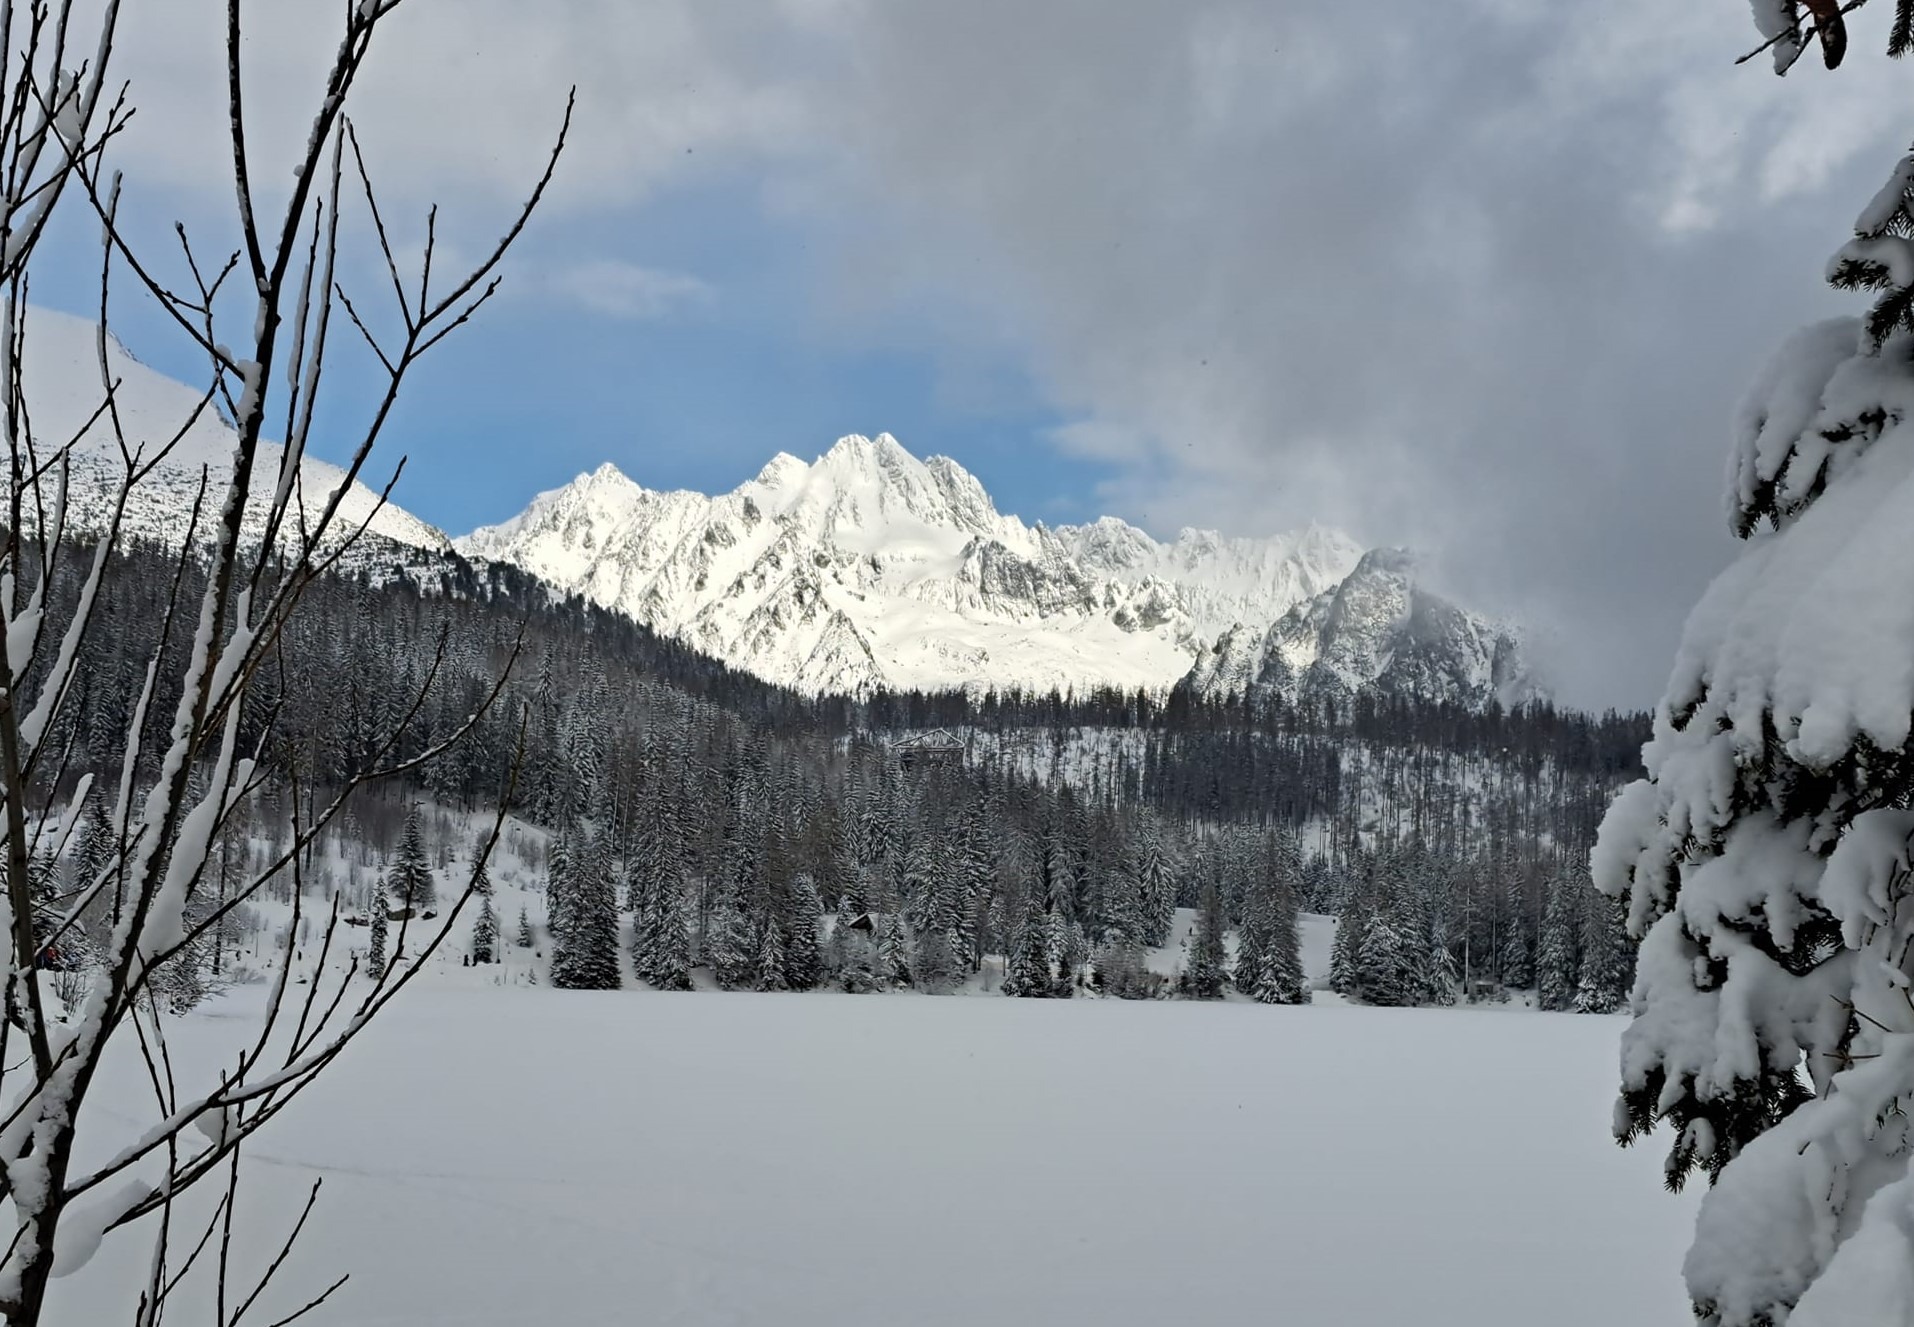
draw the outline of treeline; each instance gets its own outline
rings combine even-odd
[[[1303,909],[1390,920],[1416,965],[1449,955],[1414,982],[1383,983],[1381,958],[1343,989],[1376,1002],[1454,998],[1464,979],[1521,987],[1525,969],[1500,955],[1543,950],[1551,882],[1575,874],[1637,722],[1623,717],[1584,718],[1539,706],[1480,714],[1392,701],[1295,708],[1144,695],[812,698],[767,685],[508,569],[376,548],[348,574],[315,580],[241,717],[242,739],[278,777],[271,814],[283,818],[365,772],[413,760],[468,722],[469,735],[407,777],[413,788],[468,811],[508,798],[518,813],[556,832],[547,897],[558,979],[572,985],[616,985],[621,945],[652,985],[679,986],[702,964],[725,986],[951,986],[998,958],[1003,986],[1025,996],[1097,988],[1125,996],[1163,993],[1143,954],[1166,943],[1176,907],[1200,914],[1174,985],[1187,995],[1216,995],[1225,982],[1272,1002],[1304,998],[1295,918]],[[175,620],[171,562],[133,547],[102,586],[102,611],[115,627],[82,641],[82,703],[66,707],[60,740],[71,776],[115,769],[154,654],[182,651],[190,624]],[[943,722],[972,737],[966,759],[906,769],[891,745],[897,730]],[[147,701],[147,725],[171,711],[171,696]],[[1116,733],[1087,756],[1086,735]]]

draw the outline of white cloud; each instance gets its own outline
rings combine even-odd
[[[689,274],[652,269],[618,259],[594,259],[556,267],[542,272],[534,270],[527,279],[533,291],[606,317],[629,320],[658,320],[703,308],[711,303],[716,293],[708,283]]]

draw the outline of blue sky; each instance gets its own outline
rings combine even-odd
[[[608,460],[647,487],[723,491],[749,478],[781,449],[810,460],[845,433],[889,431],[920,455],[948,453],[978,475],[1003,509],[1054,524],[1097,516],[1097,487],[1112,468],[1044,444],[1046,433],[1064,422],[1012,354],[970,346],[959,356],[912,331],[910,308],[885,309],[858,320],[830,310],[811,251],[821,240],[800,217],[768,215],[755,182],[735,179],[665,193],[616,217],[540,216],[523,245],[528,264],[510,265],[496,303],[420,365],[378,455],[388,467],[403,453],[408,469],[395,496],[405,507],[456,535],[516,514],[536,491],[558,486]],[[701,289],[654,309],[605,309],[544,293],[523,267],[572,249],[619,256],[695,280]],[[192,345],[132,295],[132,283],[121,277],[115,329],[137,355],[156,368],[190,381],[202,372]],[[97,259],[84,227],[51,244],[35,297],[51,306],[90,316],[97,303]],[[339,461],[355,439],[342,420],[315,440],[319,453]],[[335,327],[341,367],[370,363],[343,319]],[[147,225],[164,225],[164,203],[148,207]],[[162,190],[177,212],[194,201]]]
[[[1166,537],[1187,524],[1258,536],[1317,520],[1424,553],[1432,576],[1465,603],[1525,622],[1557,692],[1573,703],[1647,705],[1660,690],[1689,605],[1731,555],[1718,494],[1730,414],[1754,371],[1796,325],[1854,306],[1823,287],[1822,265],[1906,144],[1902,70],[1881,58],[1872,10],[1854,24],[1858,58],[1833,78],[1805,63],[1786,81],[1732,58],[1756,39],[1740,0],[1529,7],[1496,0],[1258,3],[1246,0],[982,0],[958,7],[865,0],[459,0],[414,0],[390,20],[357,98],[359,120],[401,249],[418,242],[425,206],[441,201],[450,248],[476,253],[536,172],[568,84],[579,85],[579,125],[550,199],[513,259],[500,300],[420,370],[381,455],[412,457],[399,500],[454,533],[513,514],[535,493],[610,459],[645,485],[730,489],[781,449],[809,458],[844,433],[890,431],[918,454],[947,453],[975,472],[1005,510],[1054,523],[1113,513]],[[221,133],[218,0],[129,7],[123,60],[141,115],[122,143],[132,218],[154,253],[177,215],[212,249],[232,201]],[[333,5],[249,6],[250,129],[256,162],[273,163],[303,139],[316,66],[330,50]],[[90,239],[75,232],[54,245],[35,278],[38,299],[83,311],[92,301]],[[193,363],[131,299],[119,304],[121,336],[155,367],[192,377]],[[381,284],[363,250],[345,276],[356,291]],[[341,359],[332,400],[355,397]]]

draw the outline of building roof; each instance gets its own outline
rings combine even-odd
[[[896,740],[892,748],[900,754],[914,754],[960,752],[964,750],[964,743],[946,729],[939,728],[907,735]]]

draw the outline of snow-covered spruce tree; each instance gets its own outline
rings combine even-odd
[[[875,944],[870,934],[854,924],[865,913],[840,910],[832,936],[832,946],[840,985],[847,993],[862,994],[875,992],[881,989]]]
[[[1626,1007],[1633,978],[1634,946],[1626,933],[1624,911],[1615,900],[1596,899],[1584,902],[1582,922],[1580,976],[1572,1007],[1576,1012],[1599,1014],[1612,1013]]]
[[[545,884],[546,906],[546,927],[551,940],[554,957],[569,941],[571,895],[569,887],[574,868],[577,845],[574,839],[575,829],[568,829],[553,836],[549,846]]]
[[[877,937],[877,970],[880,981],[893,987],[909,987],[914,981],[910,951],[910,938],[902,918],[895,911],[886,911],[879,918]]]
[[[789,934],[785,949],[785,980],[792,990],[809,990],[818,986],[824,978],[824,964],[821,943],[823,924],[823,905],[819,889],[810,875],[802,873],[795,877],[791,885]]]
[[[552,985],[562,989],[617,990],[622,983],[619,955],[619,895],[611,849],[609,824],[602,811],[598,820],[581,825],[567,840],[570,848],[564,880],[564,928],[554,936],[551,972]]]
[[[1240,993],[1251,996],[1261,982],[1275,924],[1273,896],[1265,881],[1252,879],[1247,885],[1242,899],[1233,982]]]
[[[480,904],[478,915],[475,919],[472,936],[472,961],[476,964],[489,964],[497,962],[500,939],[500,920],[494,904],[494,891],[482,854],[477,860],[472,879],[472,891]]]
[[[1581,891],[1572,881],[1559,878],[1551,881],[1545,906],[1536,965],[1538,1004],[1544,1010],[1563,1011],[1571,1008],[1580,983],[1582,918]]]
[[[515,931],[515,945],[520,948],[533,948],[536,942],[534,932],[527,908],[522,904]]]
[[[973,797],[966,806],[958,828],[955,850],[954,874],[958,893],[952,937],[953,947],[967,971],[977,972],[982,960],[982,933],[996,889],[996,859],[990,829],[991,804],[984,796]]]
[[[1005,995],[1022,998],[1048,998],[1056,992],[1052,965],[1049,918],[1037,888],[1027,888],[1023,916],[1002,989]]]
[[[1167,943],[1172,927],[1177,892],[1176,867],[1164,838],[1161,826],[1154,815],[1146,812],[1139,817],[1133,865],[1141,915],[1145,931],[1141,939],[1146,946],[1160,946]]]
[[[1229,977],[1225,938],[1227,925],[1220,885],[1213,880],[1206,883],[1199,897],[1197,913],[1181,981],[1181,991],[1188,999],[1221,999]]]
[[[1369,909],[1361,900],[1349,900],[1337,918],[1336,932],[1332,945],[1329,983],[1332,990],[1346,996],[1357,995],[1360,978],[1359,968],[1365,932],[1369,921]]]
[[[1257,966],[1257,980],[1249,993],[1261,1003],[1304,1004],[1310,1001],[1300,949],[1299,912],[1295,892],[1279,878],[1274,887],[1269,928]],[[1300,881],[1300,870],[1293,878]]]
[[[1394,918],[1382,909],[1370,914],[1361,931],[1361,946],[1355,957],[1354,993],[1366,1003],[1381,1006],[1399,1006],[1417,1004],[1420,994],[1420,976],[1416,950]]]
[[[784,991],[790,989],[785,969],[786,965],[785,951],[778,923],[774,918],[767,918],[763,923],[754,961],[754,983],[757,990],[767,992]]]
[[[397,850],[386,878],[391,899],[395,905],[417,917],[436,906],[436,890],[432,868],[424,847],[419,808],[415,803],[408,811]]]
[[[1738,414],[1728,501],[1730,525],[1749,547],[1708,589],[1689,620],[1644,759],[1648,777],[1622,791],[1605,819],[1590,863],[1597,886],[1628,901],[1630,931],[1640,938],[1630,1026],[1624,1036],[1617,1129],[1624,1143],[1670,1125],[1669,1183],[1700,1169],[1713,1177],[1684,1269],[1701,1320],[1724,1327],[1914,1321],[1914,1174],[1914,999],[1914,893],[1909,892],[1914,795],[1914,520],[1914,156],[1900,163],[1829,268],[1835,284],[1877,292],[1867,317],[1819,323],[1796,335],[1777,355]]]
[[[1495,959],[1501,985],[1511,990],[1525,990],[1534,986],[1535,976],[1523,895],[1519,879],[1511,875],[1504,887],[1501,908],[1506,927]]]
[[[669,884],[661,886],[654,905],[658,920],[654,947],[650,952],[649,968],[645,980],[658,990],[687,991],[693,989],[690,976],[691,956],[689,906],[682,885]]]
[[[499,933],[499,920],[490,895],[481,895],[479,910],[474,922],[471,944],[471,959],[474,964],[491,964],[496,962]]]
[[[754,982],[757,941],[749,918],[733,897],[727,894],[712,906],[707,919],[702,948],[703,961],[711,967],[720,989],[730,990],[750,987]]]
[[[383,975],[387,965],[388,921],[388,900],[384,882],[381,880],[374,885],[368,904],[368,946],[365,965],[366,972],[376,980]]]

